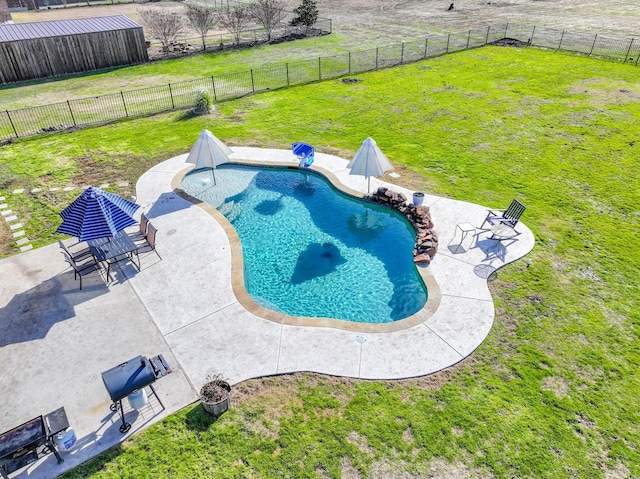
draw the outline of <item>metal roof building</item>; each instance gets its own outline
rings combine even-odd
[[[147,51],[143,31],[141,26],[123,15],[101,17],[0,25],[0,82],[5,83],[81,72],[148,61]]]

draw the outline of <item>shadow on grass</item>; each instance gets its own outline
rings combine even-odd
[[[201,403],[200,403],[195,406],[186,414],[185,421],[186,428],[191,431],[198,432],[203,432],[209,430],[210,426],[215,423],[220,419],[220,416],[217,417],[210,414],[205,411]]]
[[[81,464],[59,476],[60,479],[82,479],[92,477],[98,473],[105,470],[110,462],[118,458],[124,451],[122,444],[119,443],[108,449],[97,456]]]

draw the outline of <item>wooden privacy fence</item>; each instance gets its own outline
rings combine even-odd
[[[43,106],[0,112],[0,141],[107,122],[128,118],[193,107],[200,91],[207,91],[216,102],[237,98],[255,92],[270,90],[379,69],[482,46],[502,40],[513,39],[536,47],[578,53],[637,65],[640,54],[640,40],[592,34],[506,24],[427,38],[423,40],[402,43],[371,49],[289,63],[268,65],[259,69],[186,81],[147,88],[67,101]]]

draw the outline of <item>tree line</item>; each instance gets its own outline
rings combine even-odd
[[[165,51],[176,41],[177,36],[184,32],[187,25],[200,34],[202,42],[202,50],[206,49],[206,39],[208,32],[216,26],[220,26],[233,36],[235,44],[239,44],[241,35],[250,25],[255,24],[261,26],[264,30],[268,41],[270,41],[274,30],[279,26],[283,24],[286,17],[285,4],[280,0],[255,0],[251,3],[238,4],[219,9],[212,9],[200,6],[188,4],[184,15],[175,11],[161,8],[147,8],[139,11],[144,26],[151,34],[155,38],[160,41]],[[292,25],[300,25],[309,27],[315,24],[318,18],[317,0],[302,0],[302,2],[293,12],[296,16],[288,23]]]

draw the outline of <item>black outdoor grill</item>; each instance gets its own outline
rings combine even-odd
[[[121,433],[125,433],[131,428],[131,424],[126,422],[124,412],[122,406],[122,399],[141,389],[149,386],[153,394],[157,399],[163,409],[165,409],[152,384],[159,378],[171,373],[171,369],[161,354],[152,358],[147,358],[143,356],[138,356],[102,373],[102,377],[103,381],[112,401],[110,409],[115,412],[119,410],[121,415],[122,423],[119,429]]]
[[[0,435],[0,477],[8,479],[8,475],[36,461],[44,455],[53,452],[58,462],[62,464],[63,460],[56,449],[53,439],[57,434],[69,428],[69,424],[65,410],[62,406],[49,414],[39,416]]]

